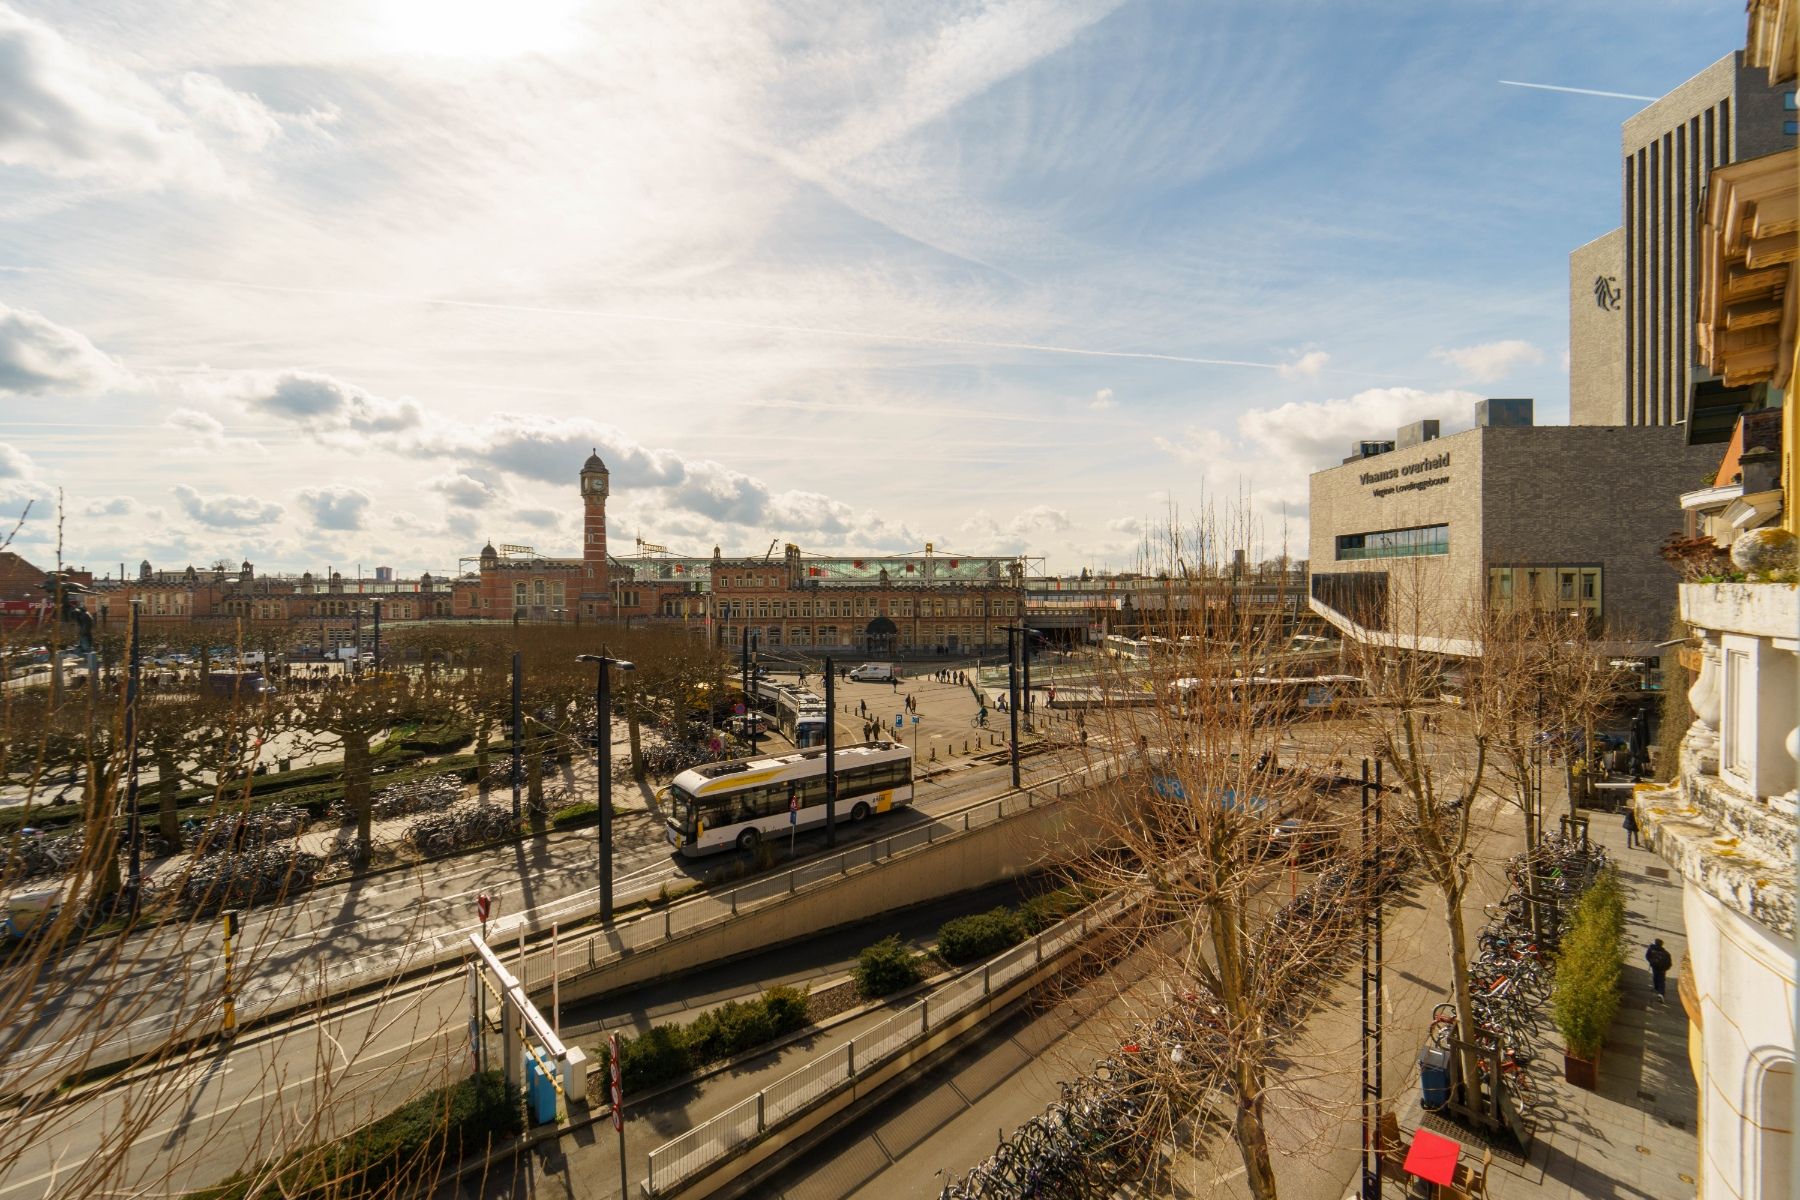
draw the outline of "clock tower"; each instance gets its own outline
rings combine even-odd
[[[584,464],[580,473],[580,483],[584,507],[584,537],[583,558],[589,564],[598,567],[598,590],[605,591],[607,563],[605,510],[609,487],[609,473],[596,448]]]

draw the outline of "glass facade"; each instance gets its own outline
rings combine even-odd
[[[1446,555],[1449,548],[1448,525],[1438,525],[1341,535],[1336,538],[1336,558],[1341,561],[1436,555]]]

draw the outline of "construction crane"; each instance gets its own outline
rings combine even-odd
[[[772,562],[773,553],[779,541],[779,537],[772,539],[769,547],[765,554],[765,563]]]

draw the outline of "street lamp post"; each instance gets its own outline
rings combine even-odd
[[[824,759],[826,809],[826,848],[834,848],[836,844],[835,802],[836,798],[835,754],[835,710],[834,663],[831,655],[824,658],[824,702],[825,706]]]
[[[373,615],[373,671],[378,676],[381,671],[381,612],[383,603],[380,599],[372,600]]]
[[[753,755],[758,751],[757,719],[753,711],[755,693],[753,688],[751,655],[752,651],[752,631],[746,626],[741,647],[742,688],[745,696],[746,718],[746,726],[749,731],[750,750]]]
[[[352,611],[353,621],[353,654],[352,661],[353,673],[360,676],[361,672],[361,642],[360,638],[361,622],[363,609],[359,606]]]
[[[1020,627],[1010,626],[1004,628],[1008,636],[1008,684],[1011,778],[1012,786],[1015,790],[1021,787],[1019,747],[1019,662],[1013,639],[1021,633]]]
[[[141,826],[138,802],[137,719],[140,677],[139,600],[132,599],[127,636],[129,649],[124,722],[124,737],[127,767],[125,804],[127,821],[128,861],[128,903],[133,916],[139,911],[141,887]]]
[[[611,924],[613,917],[613,850],[611,798],[610,679],[609,668],[614,667],[624,672],[635,671],[635,663],[610,657],[603,653],[599,655],[578,655],[577,661],[593,663],[598,667],[596,697],[597,712],[596,723],[599,829],[600,919],[603,924]]]

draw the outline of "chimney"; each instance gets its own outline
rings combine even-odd
[[[1490,398],[1477,401],[1475,407],[1475,423],[1477,427],[1530,427],[1534,425],[1533,410],[1533,400],[1529,398]]]
[[[1395,444],[1396,449],[1406,449],[1440,437],[1440,422],[1434,419],[1418,421],[1401,427],[1397,430]]]

